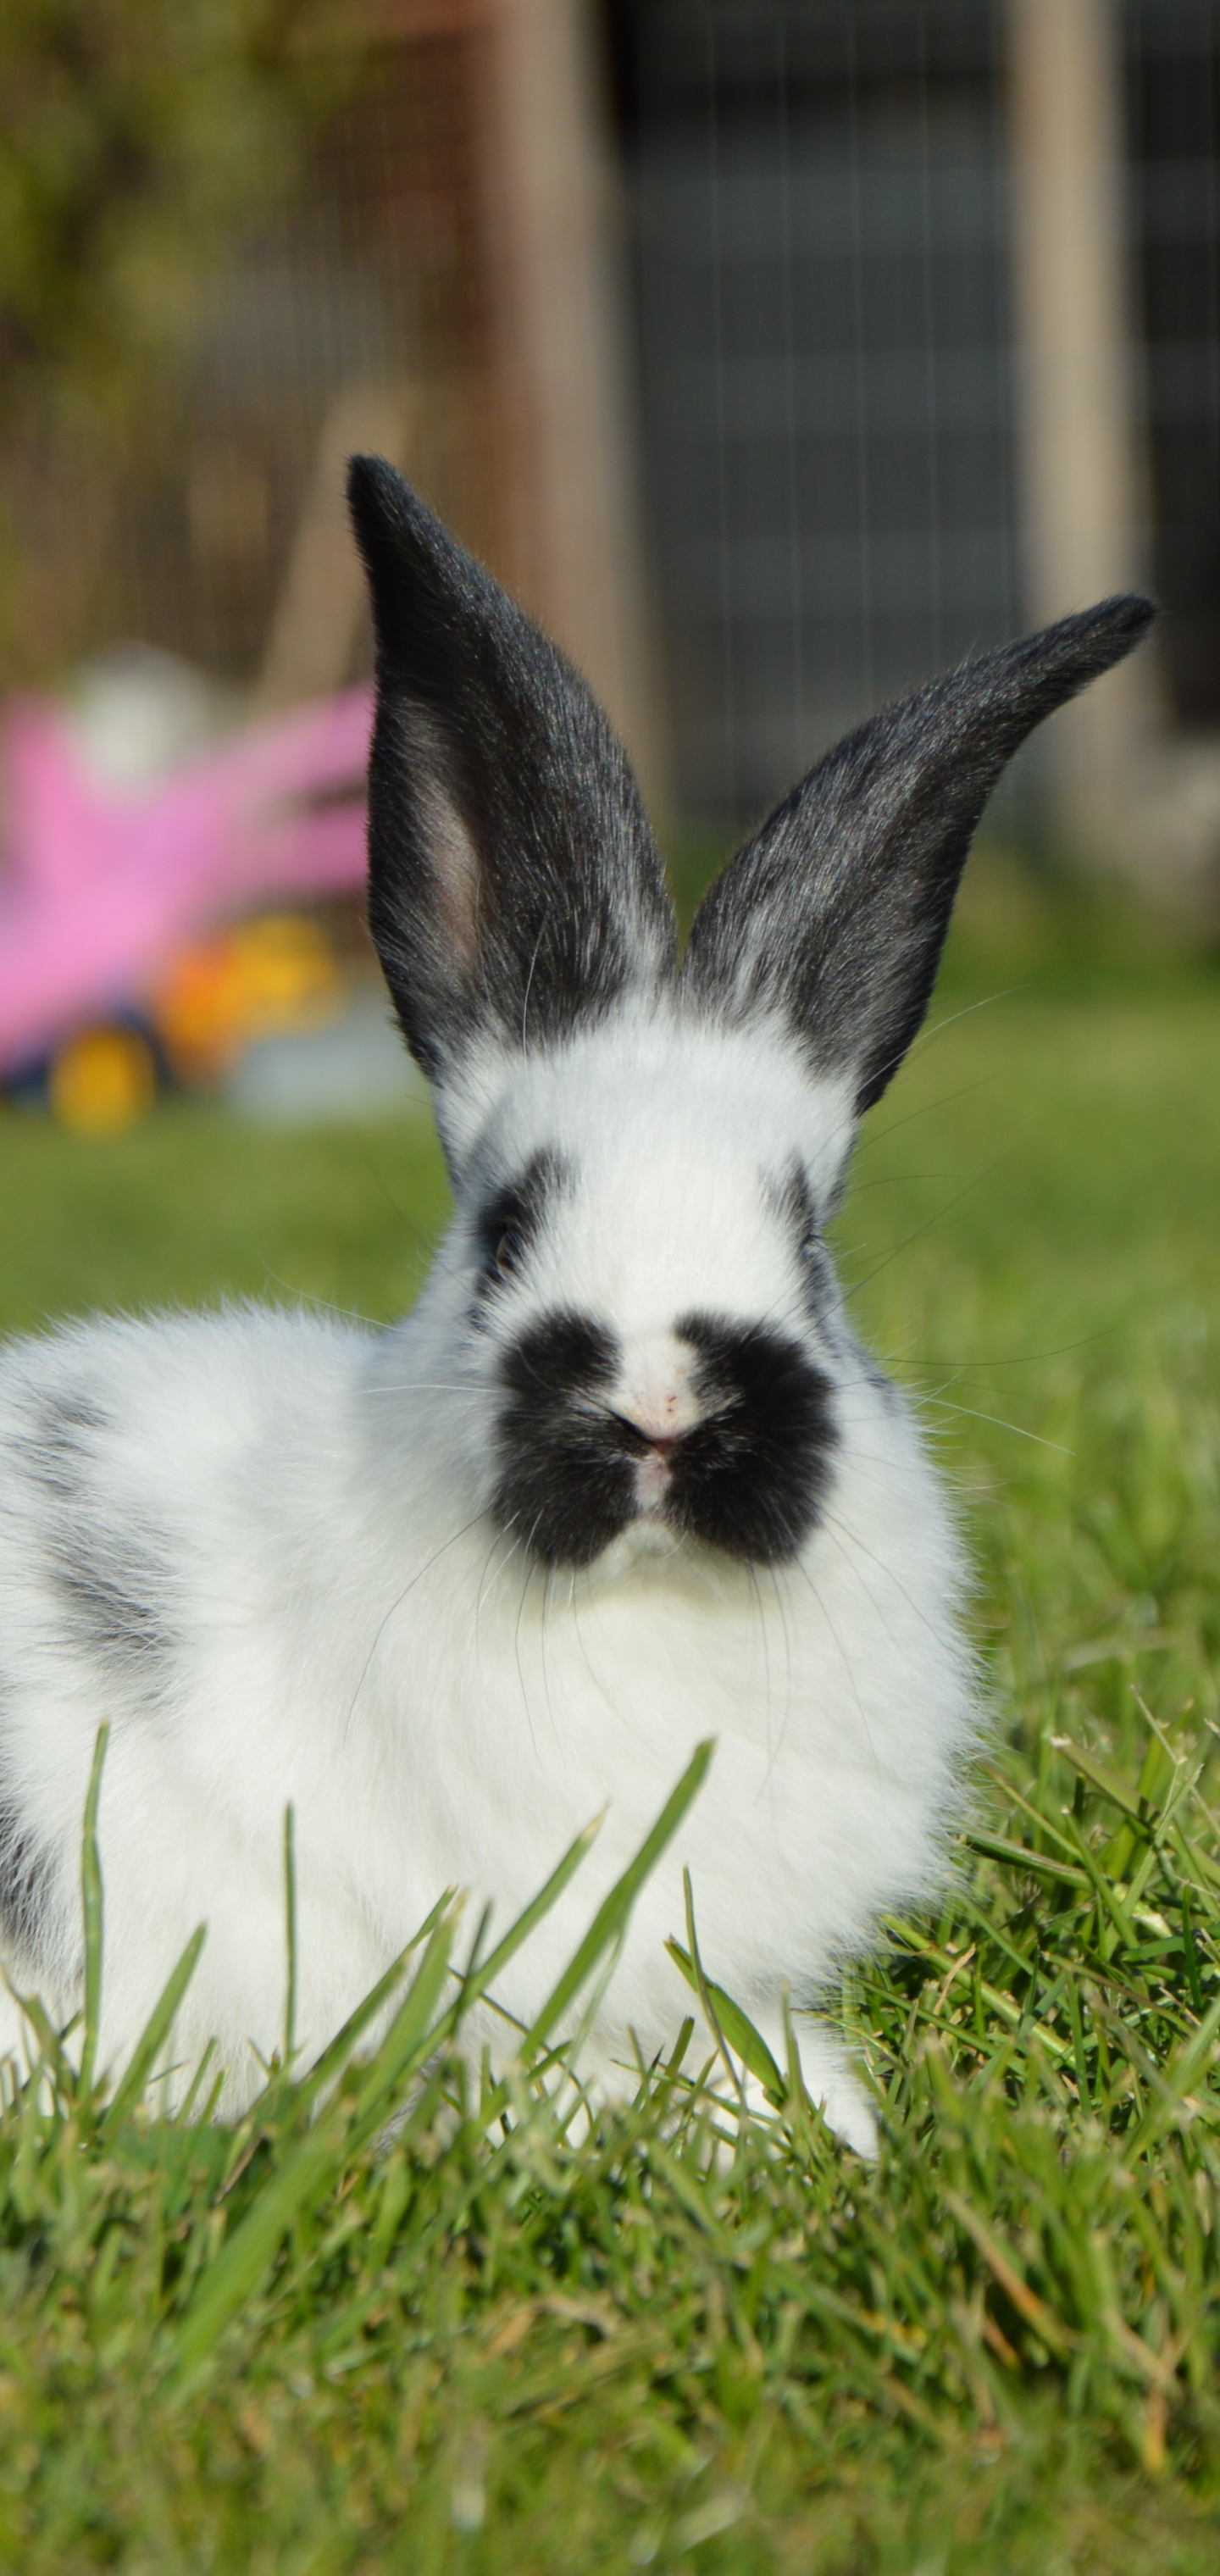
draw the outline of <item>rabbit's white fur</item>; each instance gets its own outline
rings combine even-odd
[[[77,1848],[98,1717],[112,1719],[99,1816],[107,1918],[102,2060],[121,2063],[196,1922],[209,1935],[174,2038],[185,2071],[215,2035],[236,2108],[281,2037],[285,2002],[283,1810],[294,1805],[299,1889],[299,2035],[307,2052],[322,2045],[450,1884],[492,1899],[502,1927],[537,1888],[580,1823],[608,1809],[594,1852],[504,1980],[500,2000],[528,2020],[702,1737],[719,1739],[709,1780],[641,1900],[595,2036],[601,2068],[665,2044],[687,1999],[662,1945],[683,1928],[682,1865],[690,1865],[705,1966],[752,2011],[782,2063],[781,1989],[806,2004],[878,1911],[926,1890],[971,1720],[969,1677],[956,1626],[961,1561],[943,1498],[906,1407],[860,1354],[836,1303],[812,1326],[791,1244],[763,1185],[799,1156],[832,1195],[852,1128],[842,1083],[810,1081],[783,1033],[713,1034],[661,1005],[630,1004],[614,1019],[516,1067],[488,1052],[452,1126],[514,1164],[556,1146],[580,1178],[547,1247],[552,1269],[512,1293],[522,1305],[583,1296],[620,1329],[628,1375],[685,1306],[774,1319],[810,1343],[837,1387],[841,1446],[830,1510],[795,1565],[768,1570],[692,1549],[641,1522],[587,1570],[532,1571],[486,1518],[495,1340],[469,1331],[471,1242],[461,1209],[413,1316],[384,1335],[314,1314],[252,1310],[97,1323],[10,1346],[0,1374],[5,1513],[0,1554],[7,1786],[34,1848],[59,1854],[54,1889],[42,1889],[41,1981],[64,2011],[80,1991]],[[836,2127],[867,2147],[872,2115],[830,2034],[802,2021],[805,2071]],[[103,1679],[64,1600],[60,1485],[68,1488],[95,1628],[116,1630]],[[123,1631],[140,1590],[150,1598],[147,1634]],[[504,2023],[479,2031],[504,2053]]]
[[[248,1311],[83,1324],[0,1357],[0,1931],[10,1976],[67,2017],[81,2002],[81,1817],[98,1721],[112,1723],[98,1818],[106,1923],[101,2062],[120,2066],[195,1925],[209,1931],[170,2049],[179,2093],[212,2038],[236,2110],[282,2037],[285,2002],[284,1810],[296,1811],[300,2046],[316,2053],[455,1884],[507,1926],[597,1810],[607,1819],[585,1868],[503,1977],[497,2001],[528,2024],[602,1894],[634,1854],[700,1739],[719,1739],[710,1777],[642,1895],[584,2059],[603,2088],[668,2043],[687,1999],[663,1943],[683,1928],[682,1865],[689,1865],[706,1970],[747,2007],[783,2064],[782,1994],[808,2008],[879,1915],[932,1886],[972,1727],[971,1669],[958,1624],[963,1565],[946,1504],[905,1403],[851,1336],[824,1243],[859,1115],[882,1091],[923,1016],[969,836],[1000,768],[1035,722],[1138,640],[1148,603],[1118,599],[954,672],[838,745],[729,865],[700,909],[680,971],[660,864],[625,760],[582,682],[384,464],[358,459],[351,490],[378,626],[379,713],[370,769],[370,919],[402,1028],[430,1078],[455,1186],[456,1216],[414,1315],[384,1334],[313,1314]],[[806,2079],[845,2138],[870,2147],[870,2102],[827,2027],[801,2019]],[[503,2057],[513,2026],[484,2007],[468,2035]],[[0,2048],[20,2045],[18,2005],[0,2002]]]

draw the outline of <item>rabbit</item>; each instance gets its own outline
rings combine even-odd
[[[917,1904],[937,1887],[978,1721],[978,1684],[963,1622],[968,1573],[953,1513],[908,1402],[853,1335],[826,1242],[862,1114],[880,1098],[923,1020],[972,832],[1000,770],[1038,721],[1134,647],[1154,609],[1122,596],[971,661],[878,715],[826,754],[725,867],[700,907],[681,963],[661,864],[626,757],[583,679],[383,460],[353,459],[349,498],[371,588],[378,701],[369,772],[369,921],[403,1037],[430,1085],[455,1211],[415,1311],[392,1328],[260,1306],[86,1321],[6,1345],[0,1364],[0,2047],[21,2061],[23,1992],[66,2019],[81,2006],[81,1818],[99,1720],[111,1721],[98,1810],[106,1941],[99,2064],[120,2069],[194,1926],[208,1933],[166,2055],[170,2099],[214,2040],[226,2117],[251,2100],[284,2028],[284,1814],[294,1808],[298,1902],[297,2035],[303,2063],[318,2053],[452,1885],[507,1925],[590,1817],[606,1810],[592,1853],[466,2034],[501,2066],[587,1924],[703,1738],[718,1740],[708,1779],[642,1894],[580,2058],[595,2100],[632,2090],[690,2002],[663,1944],[683,1927],[682,1867],[690,1867],[702,1959],[785,2064],[785,1992],[798,2010],[803,2079],[839,2138],[866,2155],[877,2142],[871,2094],[816,2006],[887,1908]]]

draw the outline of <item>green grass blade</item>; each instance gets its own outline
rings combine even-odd
[[[672,1936],[664,1946],[686,1981],[714,2015],[713,2028],[718,2027],[726,2045],[735,2052],[778,2108],[786,2099],[789,2088],[765,2040],[744,2011],[718,1983],[697,1972],[693,1956]]]
[[[433,2021],[446,1980],[457,1919],[454,1911],[434,1928],[417,1975],[368,2067],[356,2097],[348,2145],[356,2148],[387,2114],[391,2097],[443,2040],[445,2020]]]
[[[1130,2140],[1129,2152],[1133,2155],[1147,2150],[1157,2137],[1178,2123],[1184,2101],[1211,2060],[1220,2031],[1220,1996],[1216,1996],[1197,2030],[1192,2032],[1160,2072],[1158,2100],[1147,2111]]]
[[[63,2035],[54,2026],[41,1999],[35,1995],[28,1995],[19,1990],[0,1965],[0,1978],[37,2038],[42,2070],[52,2075],[57,2093],[64,2102],[70,2100],[78,2088],[79,2078],[63,2045]],[[67,2026],[69,2031],[75,2027],[74,2021]],[[40,2070],[34,2067],[35,2078]]]
[[[343,2123],[333,2111],[297,2141],[203,2275],[172,2345],[172,2364],[165,2382],[165,2392],[170,2401],[181,2398],[197,2380],[225,2329],[262,2281],[294,2216],[310,2198],[320,2197],[332,2178],[342,2151]]]
[[[1182,1938],[1184,1961],[1192,2006],[1197,2016],[1202,2018],[1205,2009],[1199,1971],[1199,1960],[1194,1935],[1189,1889],[1183,1885],[1181,1893]]]
[[[599,1815],[576,1837],[541,1890],[517,1918],[484,1962],[472,1966],[463,1979],[462,1987],[447,2016],[448,2029],[456,2029],[473,2002],[479,1999],[562,1895],[599,1832],[603,1818]]]
[[[103,2136],[111,2136],[139,2099],[168,2036],[179,2007],[193,1975],[206,1938],[207,1926],[201,1923],[190,1938],[165,1985],[133,2053],[125,2073],[108,2106],[101,2125]]]
[[[295,1850],[295,1816],[293,1804],[289,1803],[284,1812],[284,1858],[287,1967],[283,2059],[285,2071],[290,2074],[295,2053],[298,1980],[298,1928]]]
[[[683,1876],[684,1905],[690,1958],[697,1992],[717,2049],[733,2089],[744,2108],[744,2091],[743,2080],[734,2062],[719,2023],[709,1990],[699,1948],[694,1909],[693,1886],[689,1869],[684,1867]]]
[[[176,2117],[181,2124],[189,2123],[195,2103],[201,2092],[217,2052],[217,2044],[214,2037],[210,2037],[200,2058],[186,2095],[177,2110]]]
[[[1065,1737],[1055,1739],[1056,1748],[1073,1767],[1084,1781],[1146,1833],[1151,1828],[1141,1793],[1094,1754]]]
[[[316,2124],[290,2146],[246,2213],[201,2278],[174,2342],[165,2393],[179,2399],[197,2380],[225,2329],[263,2280],[292,2221],[308,2203],[323,2199],[345,2161],[385,2117],[393,2093],[434,2046],[431,2017],[444,1982],[455,1924],[451,1914],[437,1923],[414,1981],[368,2069],[353,2112],[343,2102],[332,2103]]]
[[[973,1830],[964,1834],[962,1838],[967,1847],[980,1855],[1066,1885],[1082,1888],[1089,1884],[1084,1870],[1039,1853],[1027,1846],[997,1833]]]
[[[291,2089],[292,2100],[302,2112],[331,2084],[336,2081],[351,2058],[365,2030],[387,2003],[405,1976],[416,1943],[412,1943],[398,1956],[352,2013],[331,2042]]]
[[[1130,1950],[1138,1945],[1135,1931],[1118,1896],[1117,1889],[1099,1863],[1081,1828],[1077,1824],[1075,1830],[1081,1859],[1100,1904],[1109,1915],[1126,1949]]]
[[[103,1959],[103,1892],[97,1836],[97,1821],[102,1773],[109,1737],[109,1721],[104,1721],[98,1728],[85,1806],[82,1836],[81,1879],[84,1944],[84,2026],[78,2087],[85,2100],[92,2093],[100,2024]]]
[[[593,1970],[606,1948],[624,1932],[635,1898],[703,1784],[714,1750],[713,1739],[700,1744],[637,1855],[609,1892],[579,1948],[551,1992],[525,2038],[521,2054],[526,2058],[539,2047]]]

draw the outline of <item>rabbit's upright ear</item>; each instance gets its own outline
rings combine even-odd
[[[377,647],[377,712],[369,776],[370,924],[406,1041],[427,1075],[443,1085],[487,1037],[515,1048],[559,1038],[584,1017],[601,1013],[632,987],[672,972],[675,925],[659,859],[627,759],[583,680],[488,574],[463,550],[386,461],[359,456],[349,466],[349,500],[370,583]]]
[[[681,989],[700,1008],[735,1022],[763,1012],[785,1020],[815,1069],[850,1081],[857,1113],[878,1100],[925,1016],[969,843],[1000,772],[1036,724],[1133,648],[1157,613],[1149,600],[1126,594],[972,661],[879,715],[831,750],[724,869],[696,916],[682,972]]]

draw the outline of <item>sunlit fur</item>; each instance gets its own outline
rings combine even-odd
[[[97,1720],[113,1720],[100,1812],[106,1899],[105,2056],[122,2058],[194,1924],[206,1919],[209,1939],[174,2038],[184,2068],[215,2035],[236,2106],[281,2038],[285,1993],[283,1814],[294,1804],[300,1888],[299,2034],[307,2051],[322,2044],[450,1884],[492,1901],[501,1927],[537,1888],[580,1823],[606,1808],[600,1840],[566,1897],[504,1978],[500,2001],[527,2020],[702,1736],[719,1739],[709,1782],[641,1902],[586,2059],[613,2086],[613,2063],[668,2043],[686,2001],[662,1942],[683,1927],[681,1866],[690,1865],[705,1966],[752,2011],[782,2058],[781,1990],[809,2005],[877,1915],[928,1886],[972,1717],[956,1619],[961,1566],[948,1515],[906,1407],[859,1351],[836,1300],[814,1320],[792,1234],[772,1189],[799,1156],[823,1208],[836,1198],[850,1127],[840,1087],[812,1082],[784,1038],[715,1036],[665,1005],[637,1006],[536,1060],[486,1059],[460,1118],[475,1185],[550,1146],[575,1177],[533,1260],[473,1326],[474,1251],[463,1199],[414,1316],[383,1335],[313,1314],[255,1311],[92,1325],[10,1347],[0,1378],[5,1514],[0,1562],[6,1793],[47,1862],[33,1955],[12,1960],[66,2012],[80,1992],[79,1827]],[[629,1346],[691,1306],[781,1320],[834,1378],[840,1441],[824,1521],[794,1566],[757,1570],[639,1523],[584,1572],[543,1571],[486,1516],[501,1341],[561,1297],[606,1318]],[[842,2132],[867,2147],[871,2115],[828,2032],[802,2021],[805,2071]],[[64,1591],[64,1540],[82,1546],[106,1615]],[[486,2015],[478,2033],[503,2054],[510,2030]]]

